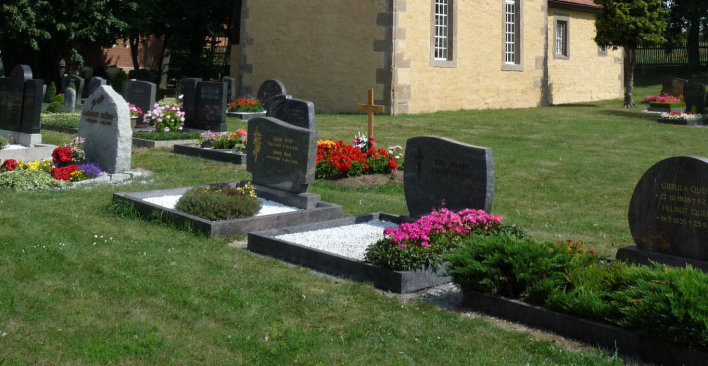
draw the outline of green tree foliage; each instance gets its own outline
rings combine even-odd
[[[699,40],[701,27],[705,28],[706,16],[708,16],[708,0],[673,0],[665,2],[669,10],[667,29],[665,35],[668,41],[666,47],[669,52],[680,46],[685,42],[687,51],[688,65],[692,70],[697,70],[700,62],[699,57]]]
[[[116,35],[128,24],[116,16],[118,10],[133,7],[133,1],[105,0],[4,0],[0,6],[0,50],[8,70],[21,63],[30,64],[36,77],[41,77],[47,82],[59,82],[59,73],[58,66],[61,60],[65,61],[70,68],[76,68],[82,64],[83,60],[77,50],[79,46],[90,44],[109,45],[115,40]]]
[[[596,34],[595,41],[599,46],[617,48],[622,47],[624,51],[624,84],[625,88],[624,107],[634,106],[633,95],[633,88],[634,70],[636,63],[636,48],[642,46],[654,46],[663,44],[666,40],[663,35],[666,28],[666,19],[668,12],[663,6],[661,0],[594,0],[597,4],[602,6],[596,18]]]

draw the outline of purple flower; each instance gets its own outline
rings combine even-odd
[[[84,175],[88,178],[93,178],[99,176],[102,171],[100,167],[93,163],[89,162],[90,163],[86,163],[78,165],[77,170],[83,171]]]

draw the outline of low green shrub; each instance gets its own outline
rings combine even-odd
[[[80,113],[41,113],[41,123],[44,125],[48,125],[60,127],[73,128],[78,128],[79,121],[80,117]]]
[[[242,187],[226,187],[222,188],[216,187],[199,187],[191,189],[184,194],[179,200],[176,206],[178,210],[206,219],[214,221],[240,218],[254,216],[261,209],[261,204],[256,195],[254,189],[250,183]]]
[[[475,291],[489,293],[514,298],[524,297],[533,302],[543,302],[552,289],[563,285],[566,281],[565,273],[573,268],[597,262],[597,257],[592,253],[586,253],[580,244],[576,242],[559,243],[537,242],[527,238],[518,238],[508,235],[498,235],[496,236],[473,236],[465,238],[460,247],[448,256],[450,264],[448,270],[454,282],[465,291]]]
[[[650,102],[650,107],[661,108],[679,108],[686,107],[686,106],[685,102]]]
[[[594,320],[612,323],[638,332],[653,338],[701,349],[708,350],[708,303],[705,298],[708,291],[708,275],[692,267],[676,268],[659,265],[651,267],[627,264],[617,261],[606,263],[601,261],[591,252],[585,252],[580,243],[540,243],[527,239],[519,239],[508,236],[487,236],[483,237],[468,237],[460,247],[448,255],[449,263],[448,270],[454,283],[461,287],[463,291],[475,291],[523,299],[562,312]]]
[[[16,170],[3,172],[0,176],[0,189],[8,189],[18,191],[25,191],[47,189],[66,186],[66,182],[55,179],[50,175],[43,171],[39,170],[21,170]]]
[[[51,103],[56,95],[57,95],[57,90],[56,86],[54,82],[50,82],[47,88],[44,101],[48,103]]]
[[[133,137],[150,140],[160,141],[173,140],[184,140],[199,139],[199,133],[183,132],[172,131],[168,132],[155,132],[137,131],[133,133]]]
[[[612,301],[616,302],[622,317],[617,322],[620,326],[635,329],[644,334],[663,340],[691,346],[697,348],[708,349],[708,302],[706,298],[708,291],[708,275],[689,266],[685,269],[656,264],[652,267],[632,266],[623,278],[625,287],[611,294]]]
[[[115,91],[119,93],[122,93],[122,87],[123,81],[127,80],[128,78],[127,74],[122,70],[121,70],[119,71],[118,71],[113,79],[110,84]]]
[[[0,150],[4,148],[4,147],[13,143],[13,139],[12,135],[8,135],[10,136],[4,137],[0,136]]]

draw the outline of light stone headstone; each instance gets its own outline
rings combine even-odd
[[[481,209],[487,212],[491,212],[494,188],[494,173],[492,153],[490,148],[478,147],[458,142],[450,139],[431,136],[411,137],[406,144],[404,172],[404,193],[410,216],[419,217],[429,214],[433,209],[438,209],[444,206],[452,211],[456,211],[467,208],[476,209]]]
[[[64,99],[64,105],[69,111],[73,113],[75,111],[76,103],[76,91],[72,88],[67,88],[65,92]]]
[[[130,121],[130,114],[127,104],[121,95],[116,92],[111,86],[103,85],[85,101],[79,124],[79,136],[85,138],[84,147],[87,161],[96,163],[105,171],[109,173],[115,173],[129,170],[131,162],[132,132]]]

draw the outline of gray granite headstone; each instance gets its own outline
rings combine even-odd
[[[314,105],[312,102],[303,100],[286,98],[285,96],[277,96],[270,99],[269,107],[266,115],[269,117],[273,117],[299,127],[313,129],[315,128],[315,116]]]
[[[224,76],[221,80],[227,84],[227,102],[230,103],[236,100],[236,79],[226,76]]]
[[[278,80],[272,79],[268,79],[262,83],[258,90],[257,97],[268,112],[270,102],[272,98],[286,95],[286,90],[284,84]]]
[[[156,99],[156,84],[150,82],[137,80],[133,79],[134,80],[125,80],[122,84],[122,95],[127,102],[141,108],[144,114],[153,109]]]
[[[271,117],[258,117],[248,120],[247,169],[252,175],[252,182],[256,184],[294,193],[302,193],[307,191],[310,183],[314,182],[317,144],[317,131],[313,129],[306,129],[292,125]]]
[[[69,111],[73,113],[75,111],[76,103],[76,91],[72,88],[67,88],[65,92],[64,99],[64,105]]]
[[[404,167],[404,193],[410,216],[419,217],[429,214],[431,210],[441,208],[444,200],[444,207],[454,211],[467,208],[482,209],[487,212],[491,212],[494,187],[494,169],[491,149],[469,145],[445,138],[430,136],[422,136],[408,139],[405,152],[406,160]]]
[[[0,129],[33,134],[40,132],[40,118],[42,98],[42,80],[38,79],[32,79],[32,72],[29,66],[25,65],[18,65],[12,70],[10,78],[0,78]]]
[[[690,81],[685,85],[683,93],[684,95],[684,100],[686,105],[685,109],[687,113],[693,113],[704,114],[705,112],[706,90],[705,85],[701,83],[697,82]]]
[[[201,78],[182,78],[180,81],[180,91],[182,96],[183,106],[183,111],[185,114],[185,126],[189,128],[191,125],[195,124],[196,120],[195,109],[197,83],[201,81]]]
[[[630,203],[628,216],[630,231],[638,248],[646,251],[661,252],[699,260],[708,260],[708,158],[696,156],[678,156],[665,159],[657,163],[644,173],[634,190]]]
[[[91,77],[88,82],[87,85],[87,96],[89,96],[102,85],[107,85],[107,82],[104,78],[100,77]]]
[[[87,161],[97,163],[105,172],[112,173],[125,171],[130,169],[132,140],[132,131],[130,123],[130,114],[126,101],[112,87],[103,85],[86,100],[80,118],[78,136],[85,138],[84,147]]]

